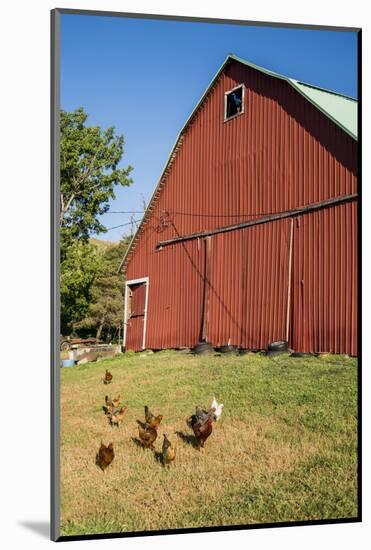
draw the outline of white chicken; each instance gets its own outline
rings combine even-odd
[[[211,411],[214,415],[217,422],[220,418],[224,407],[224,404],[220,404],[217,402],[215,397],[214,396],[210,409]]]

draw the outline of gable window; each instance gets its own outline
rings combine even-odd
[[[232,118],[243,113],[244,111],[244,86],[240,85],[225,93],[224,114],[224,121],[230,120]]]

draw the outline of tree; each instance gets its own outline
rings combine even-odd
[[[123,155],[124,137],[116,134],[114,126],[104,130],[98,126],[86,126],[88,116],[81,107],[72,112],[61,111],[60,172],[60,230],[61,252],[60,256],[61,278],[61,328],[63,335],[73,331],[86,316],[95,292],[93,284],[107,269],[106,262],[98,249],[89,242],[90,235],[107,231],[98,218],[109,210],[109,200],[115,198],[115,187],[129,185],[133,182],[129,176],[133,167],[118,168]]]
[[[98,216],[104,214],[109,208],[109,200],[115,198],[114,188],[119,185],[126,186],[131,184],[132,180],[129,176],[132,169],[130,165],[125,168],[117,168],[123,154],[124,140],[123,136],[116,135],[114,127],[110,127],[105,130],[98,126],[86,126],[87,115],[81,107],[72,112],[61,111],[60,174],[60,219],[61,241],[61,254],[62,260],[73,240],[82,240],[87,241],[90,235],[106,231],[106,227],[98,220]]]
[[[122,275],[118,273],[118,266],[127,248],[130,238],[124,238],[117,244],[111,245],[102,252],[101,267],[99,272],[91,288],[91,300],[85,316],[77,325],[77,329],[90,329],[96,331],[96,336],[99,340],[103,335],[109,340],[122,322],[124,305],[124,289]]]
[[[103,267],[102,257],[98,250],[94,245],[82,241],[74,240],[68,248],[68,253],[65,258],[61,261],[61,276],[60,285],[61,307],[61,328],[62,334],[68,334],[77,327],[78,322],[87,314],[92,297],[92,286],[99,274],[102,273]]]

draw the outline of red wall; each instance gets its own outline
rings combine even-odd
[[[287,311],[290,219],[215,236],[210,239],[208,257],[203,240],[174,244],[156,252],[157,243],[177,236],[236,223],[335,197],[356,192],[357,143],[285,82],[234,62],[222,75],[186,130],[182,143],[159,189],[157,200],[132,250],[126,270],[127,280],[148,276],[150,280],[146,348],[158,348],[196,345],[203,331],[214,345],[233,343],[250,348],[263,348],[271,341],[285,337]],[[356,262],[357,241],[355,204],[346,204],[303,216],[294,222],[293,260],[290,317],[290,343],[296,350],[357,353],[356,318],[357,289]],[[246,86],[245,113],[224,123],[224,92],[243,82]],[[304,283],[298,282],[304,271]]]

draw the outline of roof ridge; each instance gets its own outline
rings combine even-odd
[[[357,99],[342,93],[310,83],[282,74],[262,66],[258,65],[253,62],[240,57],[232,53],[228,55],[228,57],[268,74],[282,79],[287,80],[322,91],[343,97],[351,100],[357,102]]]
[[[289,79],[295,82],[295,83],[315,89],[323,92],[332,94],[343,98],[351,101],[358,102],[358,99],[336,91],[325,88],[299,80],[291,78]]]

